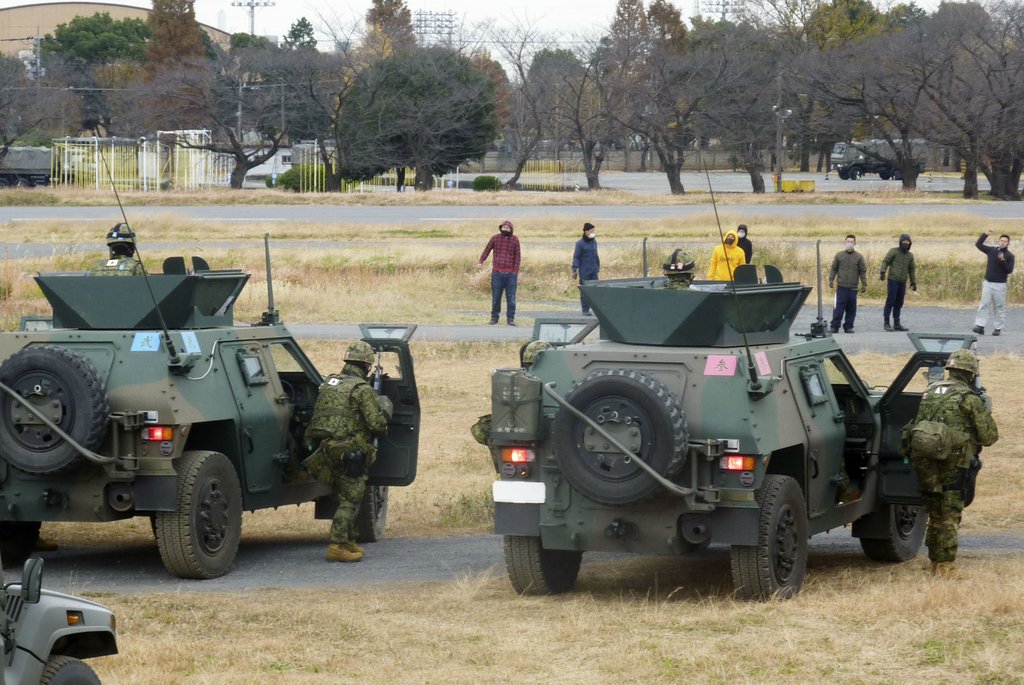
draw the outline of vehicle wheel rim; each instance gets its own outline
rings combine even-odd
[[[15,380],[9,386],[46,415],[47,405],[55,401],[60,404],[61,416],[55,423],[67,433],[74,422],[74,404],[68,401],[69,391],[57,376],[47,372],[35,371]],[[45,453],[63,440],[52,429],[45,425],[35,424],[14,424],[12,414],[15,409],[15,401],[9,398],[5,403],[4,420],[9,429],[9,434],[25,449]],[[22,407],[21,411],[28,411]]]
[[[896,532],[901,539],[908,539],[913,533],[917,523],[918,517],[918,512],[916,508],[909,506],[903,505],[895,508],[894,516]]]
[[[651,449],[653,437],[651,430],[644,419],[644,410],[633,400],[623,397],[604,397],[584,407],[583,413],[592,419],[628,447],[637,438],[627,438],[627,431],[639,430],[639,448],[635,453],[646,461]],[[609,443],[607,451],[592,451],[583,447],[586,425],[579,421],[577,425],[577,443],[580,447],[580,455],[588,470],[594,474],[606,479],[613,480],[628,478],[640,471],[640,467],[628,463],[622,453]]]
[[[205,484],[200,493],[198,514],[196,523],[198,540],[206,553],[215,554],[220,551],[227,536],[229,525],[229,502],[219,480],[211,480]]]
[[[787,583],[794,570],[799,552],[799,541],[797,535],[795,515],[791,507],[786,506],[780,510],[774,538],[775,555],[772,560],[776,576],[781,585]]]

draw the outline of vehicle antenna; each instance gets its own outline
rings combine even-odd
[[[822,288],[822,266],[820,249],[821,241],[820,239],[816,241],[817,296],[817,320],[811,327],[811,337],[826,337],[826,327],[823,317]]]
[[[272,325],[280,322],[279,312],[275,309],[272,280],[271,263],[269,243],[270,235],[268,231],[264,236],[268,299],[268,307],[262,317],[261,324],[266,325]]]
[[[142,270],[145,283],[156,312],[161,329],[164,342],[167,348],[171,364],[176,365],[180,363],[180,359],[170,335],[164,318],[152,288],[148,272],[145,267],[135,237],[135,231],[132,229],[132,245]],[[131,228],[121,201],[113,177],[105,157],[100,150],[99,155],[103,164],[125,225]],[[110,148],[113,149],[113,141]]]
[[[745,323],[736,288],[734,274],[728,258],[728,252],[724,250],[728,270],[733,277],[730,281],[731,291],[736,302],[736,310],[740,326],[740,330],[747,356],[747,369],[752,391],[760,390],[761,385],[754,362],[753,354],[748,341]],[[718,212],[707,164],[704,161],[704,169],[708,184],[709,190],[720,238],[720,244],[724,245],[724,236]]]

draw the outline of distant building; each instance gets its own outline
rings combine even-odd
[[[695,14],[710,19],[734,19],[740,15],[746,7],[746,0],[694,0]]]
[[[16,56],[22,51],[33,49],[33,38],[55,33],[57,25],[69,23],[73,19],[80,16],[91,16],[98,13],[108,13],[115,21],[131,18],[146,20],[151,10],[132,6],[99,2],[51,2],[40,4],[24,5],[0,9],[0,53],[10,56]],[[208,34],[213,41],[226,47],[229,45],[230,34],[214,27],[200,23],[200,27]]]

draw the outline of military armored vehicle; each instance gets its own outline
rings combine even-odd
[[[169,571],[183,578],[213,578],[228,571],[239,545],[242,511],[315,501],[315,517],[331,518],[337,504],[327,487],[308,478],[300,463],[309,454],[303,440],[322,377],[278,315],[268,281],[269,307],[258,325],[235,325],[232,307],[250,276],[236,269],[215,270],[196,257],[190,270],[181,256],[165,261],[162,275],[103,277],[80,273],[42,273],[35,279],[53,309],[51,327],[34,320],[28,330],[0,334],[0,540],[5,558],[24,558],[37,541],[41,521],[110,521],[136,516],[150,516],[163,563]],[[420,412],[409,339],[416,326],[364,325],[364,338],[378,353],[384,372],[381,392],[393,400],[394,414],[372,469],[360,521],[361,539],[374,542],[385,530],[388,486],[406,486],[415,479]]]
[[[973,336],[912,335],[918,350],[886,390],[868,388],[821,319],[805,334],[790,335],[791,326],[811,287],[784,281],[776,268],[768,266],[761,284],[747,266],[738,268],[736,285],[696,281],[689,290],[668,289],[664,277],[591,282],[580,286],[600,324],[596,340],[577,338],[536,354],[530,369],[497,369],[492,376],[491,452],[500,476],[493,484],[496,533],[503,535],[506,570],[517,592],[543,594],[570,591],[578,577],[583,551],[605,551],[679,555],[717,544],[730,545],[732,578],[738,596],[746,598],[792,597],[804,581],[810,535],[849,525],[869,558],[894,563],[914,558],[921,546],[926,522],[912,468],[899,453],[901,428],[915,416],[926,381],[918,371],[939,372],[950,351],[972,343]]]
[[[99,684],[99,680],[94,671],[81,659],[117,654],[115,617],[106,607],[84,599],[42,589],[43,560],[33,557],[25,564],[21,582],[5,584],[3,590],[3,613],[0,617],[0,639],[3,649],[2,685],[46,685],[58,683],[81,685]]]

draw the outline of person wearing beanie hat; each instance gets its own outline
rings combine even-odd
[[[917,292],[915,259],[911,251],[912,241],[909,234],[904,233],[899,236],[898,246],[890,249],[882,261],[880,271],[880,281],[887,281],[887,295],[883,311],[884,325],[884,331],[906,331],[910,330],[901,325],[901,312],[904,302],[908,280],[912,290]],[[894,324],[890,326],[890,313]],[[888,280],[886,273],[888,269]]]
[[[497,324],[500,317],[502,292],[505,296],[507,324],[515,327],[517,279],[521,260],[521,251],[519,239],[513,235],[514,227],[510,220],[505,220],[499,224],[499,232],[491,237],[479,259],[478,266],[482,267],[488,256],[493,252],[491,281],[492,299],[491,317],[489,323],[493,325]]]
[[[596,228],[590,221],[583,224],[582,237],[576,241],[572,262],[572,279],[578,278],[581,285],[584,281],[599,280],[600,262],[596,237]],[[582,314],[591,315],[589,304],[581,292],[580,298]]]
[[[748,228],[746,224],[739,224],[737,230],[738,239],[737,244],[744,252],[746,264],[751,264],[753,251],[752,243],[748,237]]]

